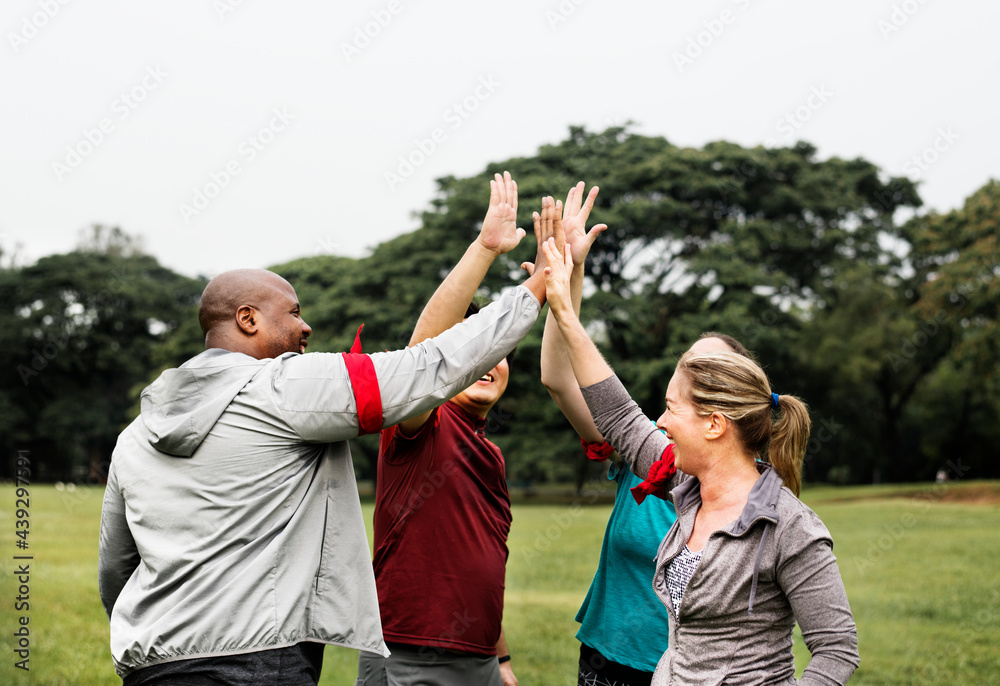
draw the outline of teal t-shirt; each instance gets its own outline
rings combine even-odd
[[[659,545],[677,518],[672,504],[657,497],[647,497],[641,506],[637,504],[629,489],[643,481],[627,469],[620,469],[612,463],[607,476],[617,482],[616,500],[606,529],[598,567],[587,595],[576,617],[581,626],[576,636],[582,643],[597,650],[610,660],[642,671],[653,672],[668,645],[669,626],[667,610],[652,589],[656,555]]]

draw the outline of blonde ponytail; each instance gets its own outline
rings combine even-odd
[[[772,466],[782,479],[785,486],[798,496],[800,492],[802,468],[810,431],[811,422],[806,405],[798,397],[787,395],[779,395],[778,399],[779,415],[777,421],[773,425],[771,438],[768,450],[768,460]]]
[[[753,360],[735,353],[693,353],[689,351],[682,356],[678,363],[677,370],[687,374],[691,382],[691,400],[699,414],[704,416],[719,412],[735,423],[741,441],[748,455],[766,459],[781,478],[785,486],[797,496],[800,492],[802,468],[810,430],[810,420],[806,404],[795,396],[772,394],[769,380],[763,370]],[[776,408],[778,412],[777,421],[773,420],[772,413]]]

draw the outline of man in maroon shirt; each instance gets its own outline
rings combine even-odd
[[[484,434],[487,413],[505,392],[509,374],[508,360],[504,360],[470,387],[431,411],[384,430],[381,435],[376,493],[374,565],[384,637],[393,654],[388,658],[362,651],[359,660],[359,685],[411,684],[517,686],[501,625],[508,535],[511,519],[503,456]],[[491,203],[479,236],[425,306],[409,343],[412,347],[463,320],[477,289],[494,258],[513,249],[525,232],[516,227],[517,189],[507,173],[491,183]],[[559,215],[551,198],[543,200],[544,220],[557,225]]]

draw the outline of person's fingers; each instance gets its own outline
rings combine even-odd
[[[561,201],[556,201],[555,212],[555,219],[552,227],[553,235],[558,244],[560,251],[565,241],[565,236],[562,224],[561,215],[562,206],[561,205]]]
[[[520,266],[522,270],[526,271],[529,276],[533,276],[535,269],[535,264],[532,262],[522,262]]]
[[[571,216],[576,216],[579,212],[583,198],[583,194],[585,187],[584,181],[579,181],[574,188],[575,192],[574,193],[573,203],[571,204],[567,201],[567,213]]]
[[[593,245],[597,238],[603,231],[607,229],[607,224],[599,224],[592,227],[588,233],[586,237],[588,249]]]
[[[490,182],[490,205],[491,207],[495,205],[499,202],[499,191],[496,183],[493,179]]]
[[[545,272],[547,275],[552,274],[552,265],[554,265],[557,258],[557,255],[554,249],[552,238],[551,238],[543,242],[542,247],[542,251],[548,262]]]
[[[571,271],[574,266],[574,263],[572,253],[572,246],[567,243],[564,247],[564,263],[567,269],[567,270]]]
[[[509,173],[505,172],[510,180],[510,190],[509,194],[510,202],[516,214],[518,203],[518,197],[517,186],[516,182],[510,177]]]
[[[497,172],[494,176],[494,180],[491,184],[491,189],[494,182],[498,191],[498,202],[502,204],[506,202],[506,189],[503,178]]]
[[[582,209],[584,222],[585,222],[593,208],[599,189],[596,185],[591,189],[584,204]]]

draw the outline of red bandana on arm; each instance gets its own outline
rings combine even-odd
[[[673,451],[673,444],[669,444],[658,461],[654,462],[650,469],[646,480],[631,489],[632,494],[638,504],[642,503],[646,496],[653,495],[662,499],[667,500],[667,484],[676,472],[675,461]]]
[[[604,461],[614,452],[614,448],[607,442],[600,443],[587,441],[582,438],[580,440],[587,458],[592,461]]]

